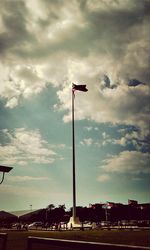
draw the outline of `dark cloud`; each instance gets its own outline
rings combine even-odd
[[[35,75],[35,79],[39,79],[38,89],[42,89],[47,80],[56,86],[62,85],[62,79],[67,79],[67,83],[75,80],[88,83],[91,89],[89,101],[93,100],[93,104],[87,110],[83,111],[83,116],[88,115],[91,119],[101,122],[101,116],[99,110],[99,105],[105,114],[103,116],[103,122],[107,122],[133,124],[137,124],[138,114],[142,122],[148,124],[147,114],[149,107],[148,101],[149,97],[149,90],[148,86],[150,78],[149,68],[150,62],[149,53],[150,55],[150,31],[149,26],[150,20],[149,11],[149,1],[109,0],[85,0],[59,1],[49,0],[25,1],[21,1],[1,1],[2,32],[0,36],[0,50],[6,61],[16,64],[18,63],[20,68],[29,63],[32,66],[35,73],[30,75],[27,69],[27,74],[19,75],[19,72],[15,66],[10,70],[14,71],[14,82],[16,81],[17,85],[14,84],[14,89],[19,86],[19,94],[24,93],[28,96],[33,94],[35,89],[34,85],[36,81],[29,86],[27,76]],[[64,84],[61,97],[62,107],[69,109],[70,103],[65,97],[63,91],[69,87]],[[8,81],[9,88],[3,87],[1,91],[2,95],[9,99],[13,97],[7,92],[13,92]],[[99,90],[106,90],[101,93],[101,99],[99,102]],[[99,84],[100,76],[104,76]],[[130,88],[134,86],[139,86],[139,88]],[[18,91],[15,97],[18,98]]]
[[[20,47],[26,46],[27,43],[33,42],[34,38],[32,34],[27,30],[27,26],[28,20],[27,21],[28,13],[28,12],[24,2],[22,1],[7,1],[3,2],[3,0],[0,5],[1,9],[1,13],[2,23],[4,27],[4,31],[0,34],[0,51],[2,54],[6,52],[8,53],[9,52],[13,53],[13,49]]]
[[[41,0],[41,5],[45,11],[45,16],[44,14],[41,18],[40,16],[37,21],[39,26],[41,26],[43,28],[47,28],[48,26],[61,19],[62,10],[64,6],[64,2],[62,5],[62,1],[58,0],[43,0],[42,2]]]
[[[45,0],[39,2],[43,8],[43,15],[32,21],[32,14],[31,9],[29,12],[29,6],[26,5],[25,1],[7,1],[2,6],[4,9],[2,16],[4,26],[6,27],[7,31],[1,34],[0,40],[1,48],[1,52],[11,49],[11,52],[21,57],[30,58],[34,57],[37,58],[43,58],[50,54],[56,53],[59,51],[65,51],[81,57],[88,56],[93,50],[104,54],[108,52],[113,54],[114,57],[121,59],[126,53],[126,49],[128,45],[137,39],[138,35],[132,29],[135,25],[142,24],[145,19],[148,17],[147,11],[145,14],[145,6],[148,2],[146,1],[141,2],[133,1],[131,5],[135,4],[134,8],[123,9],[123,8],[110,9],[106,1],[101,2],[105,7],[104,9],[92,10],[87,7],[89,1],[80,1],[78,0],[70,2],[62,1],[53,1]],[[51,32],[52,28],[52,24],[58,21],[63,21],[62,16],[64,19],[65,10],[71,11],[73,12],[77,6],[81,13],[86,24],[85,26],[79,25],[78,26],[74,25],[62,33],[60,32],[54,41],[49,39],[44,40],[44,32]],[[36,24],[39,28],[41,38],[40,40],[30,26],[30,22],[36,22]],[[120,5],[120,1],[113,1],[117,4]]]
[[[142,84],[142,85],[146,85],[140,81],[136,79],[131,79],[130,81],[129,79],[128,86],[131,87],[135,87]]]
[[[94,40],[98,50],[101,51],[101,49],[105,49],[105,53],[108,49],[114,56],[118,57],[125,54],[126,52],[126,46],[134,41],[139,37],[140,33],[136,33],[131,29],[138,25],[142,25],[142,24],[146,18],[150,19],[148,15],[145,16],[144,7],[144,2],[143,0],[143,4],[138,4],[136,0],[137,5],[136,8],[132,9],[128,8],[129,9],[122,9],[112,10],[112,11],[108,8],[104,10],[93,11],[89,11],[85,12],[87,22],[88,21],[89,22],[88,31],[91,35],[94,44]]]
[[[110,78],[106,75],[105,74],[102,78],[101,84],[100,85],[101,89],[110,88],[108,89],[113,89],[117,87],[117,85],[111,83],[111,82]]]
[[[108,76],[106,75],[104,75],[105,88],[106,87],[110,88],[108,87],[110,87],[110,80]]]
[[[111,11],[108,8],[104,10],[95,11],[87,9],[86,6],[87,1],[83,1],[80,5],[82,12],[83,17],[86,24],[84,27],[80,26],[76,26],[66,32],[65,36],[61,36],[57,41],[48,44],[50,53],[53,53],[59,50],[68,51],[77,54],[84,57],[89,55],[91,51],[93,51],[104,54],[108,52],[112,53],[114,57],[119,58],[125,55],[126,53],[127,46],[137,40],[140,35],[133,32],[135,31],[131,29],[138,25],[142,25],[143,21],[149,16],[145,15],[144,8],[144,4],[139,4],[133,9],[119,9]],[[47,49],[41,48],[42,53]],[[61,14],[61,5],[60,7],[60,16]],[[74,1],[78,3],[80,1]]]

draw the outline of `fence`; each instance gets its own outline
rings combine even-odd
[[[7,234],[5,233],[0,233],[0,250],[6,250],[7,236]]]
[[[148,249],[150,250],[150,247],[135,246],[123,245],[118,244],[100,243],[89,242],[79,241],[65,240],[49,238],[31,237],[29,235],[28,239],[27,250],[70,250],[134,250],[132,249],[141,250]]]

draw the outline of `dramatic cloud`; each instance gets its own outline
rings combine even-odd
[[[125,173],[129,173],[133,175],[137,175],[141,173],[148,174],[150,174],[150,170],[149,166],[150,160],[150,156],[148,153],[144,153],[135,151],[124,151],[119,154],[119,155],[112,156],[112,157],[107,159],[104,161],[104,165],[99,168],[101,168],[105,171],[108,172]]]
[[[30,165],[31,170],[37,164],[41,164],[41,172],[44,164],[55,163],[54,176],[55,183],[60,184],[63,191],[52,192],[53,201],[64,199],[68,202],[70,195],[68,186],[69,171],[68,166],[70,159],[70,125],[66,123],[71,121],[71,93],[72,83],[79,84],[86,84],[88,89],[86,93],[75,91],[75,120],[85,120],[76,124],[83,124],[84,129],[83,134],[79,133],[79,137],[81,153],[85,148],[89,151],[92,146],[91,155],[87,155],[87,161],[93,165],[97,164],[100,156],[102,161],[108,155],[117,154],[107,158],[101,167],[101,175],[97,180],[101,182],[102,187],[106,180],[111,191],[110,178],[114,178],[116,174],[125,175],[131,173],[133,179],[141,178],[149,172],[149,140],[150,132],[149,128],[150,120],[150,73],[149,69],[150,63],[150,0],[144,0],[67,0],[0,0],[0,7],[0,99],[1,106],[0,155],[0,163],[16,166],[16,176],[8,178],[8,185],[4,185],[0,191],[7,194],[19,195],[21,198],[23,192],[26,197],[22,201],[25,207],[27,197],[41,197],[41,190],[31,189],[25,185],[31,179],[30,186],[32,181],[36,184],[37,178],[45,178],[45,172],[40,176],[34,177],[31,173],[31,178],[26,175],[26,167],[19,168],[17,167]],[[66,167],[59,168],[62,158]],[[95,182],[95,176],[90,175],[93,186]],[[49,200],[45,186],[44,197]],[[115,195],[122,198],[118,189]],[[94,197],[99,201],[99,191]],[[145,193],[149,197],[145,181]],[[142,193],[138,195],[147,202]],[[33,108],[37,108],[37,112],[33,114]],[[21,190],[21,178],[24,184]],[[58,156],[57,151],[63,153]],[[12,181],[16,179],[17,185]],[[56,189],[61,187],[57,184]],[[52,129],[49,134],[50,125]],[[126,189],[127,195],[130,191]],[[108,173],[112,173],[109,178]]]
[[[1,64],[0,75],[1,73],[0,96],[5,100],[6,108],[13,108],[21,103],[22,98],[29,98],[33,95],[38,94],[45,88],[46,84],[51,84],[55,87],[59,87],[57,94],[60,103],[54,107],[67,112],[64,118],[65,122],[70,121],[71,117],[70,115],[71,83],[86,83],[90,92],[83,95],[78,93],[76,99],[76,119],[82,119],[87,118],[102,123],[124,124],[136,126],[143,130],[148,130],[150,119],[149,121],[150,76],[149,72],[150,36],[150,30],[149,25],[150,21],[149,8],[150,4],[148,0],[139,1],[119,0],[98,0],[49,1],[45,0],[19,1],[6,1],[2,0],[0,4],[1,20],[0,24],[1,28],[0,42]]]
[[[38,164],[49,164],[53,162],[54,161],[54,157],[56,154],[52,149],[51,151],[50,147],[46,141],[42,139],[40,134],[39,131],[28,131],[23,128],[19,129],[15,129],[14,133],[10,133],[7,129],[2,131],[5,135],[7,139],[9,142],[5,145],[0,145],[0,154],[1,158],[0,160],[1,164],[12,164],[25,165],[29,162],[35,163]]]

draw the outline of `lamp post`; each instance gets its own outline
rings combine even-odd
[[[141,216],[140,215],[142,221],[143,218],[143,211],[144,207],[142,206],[140,206]]]
[[[0,183],[1,185],[4,180],[5,173],[6,173],[10,172],[13,168],[12,167],[4,166],[0,165],[0,172],[2,172],[2,179],[1,179]]]
[[[32,204],[30,204],[29,206],[30,208],[31,213],[32,211]]]

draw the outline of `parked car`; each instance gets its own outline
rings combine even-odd
[[[85,221],[82,225],[83,228],[86,229],[92,229],[92,223],[90,222]]]
[[[101,221],[100,225],[105,227],[106,225],[106,227],[111,225],[111,222],[109,221]]]
[[[36,229],[40,227],[43,227],[43,223],[41,222],[34,222],[28,225],[28,229]]]
[[[60,222],[59,225],[60,225],[60,229],[65,230],[67,229],[67,224],[69,223],[65,222]]]
[[[13,223],[12,225],[12,229],[17,229],[19,223]]]

